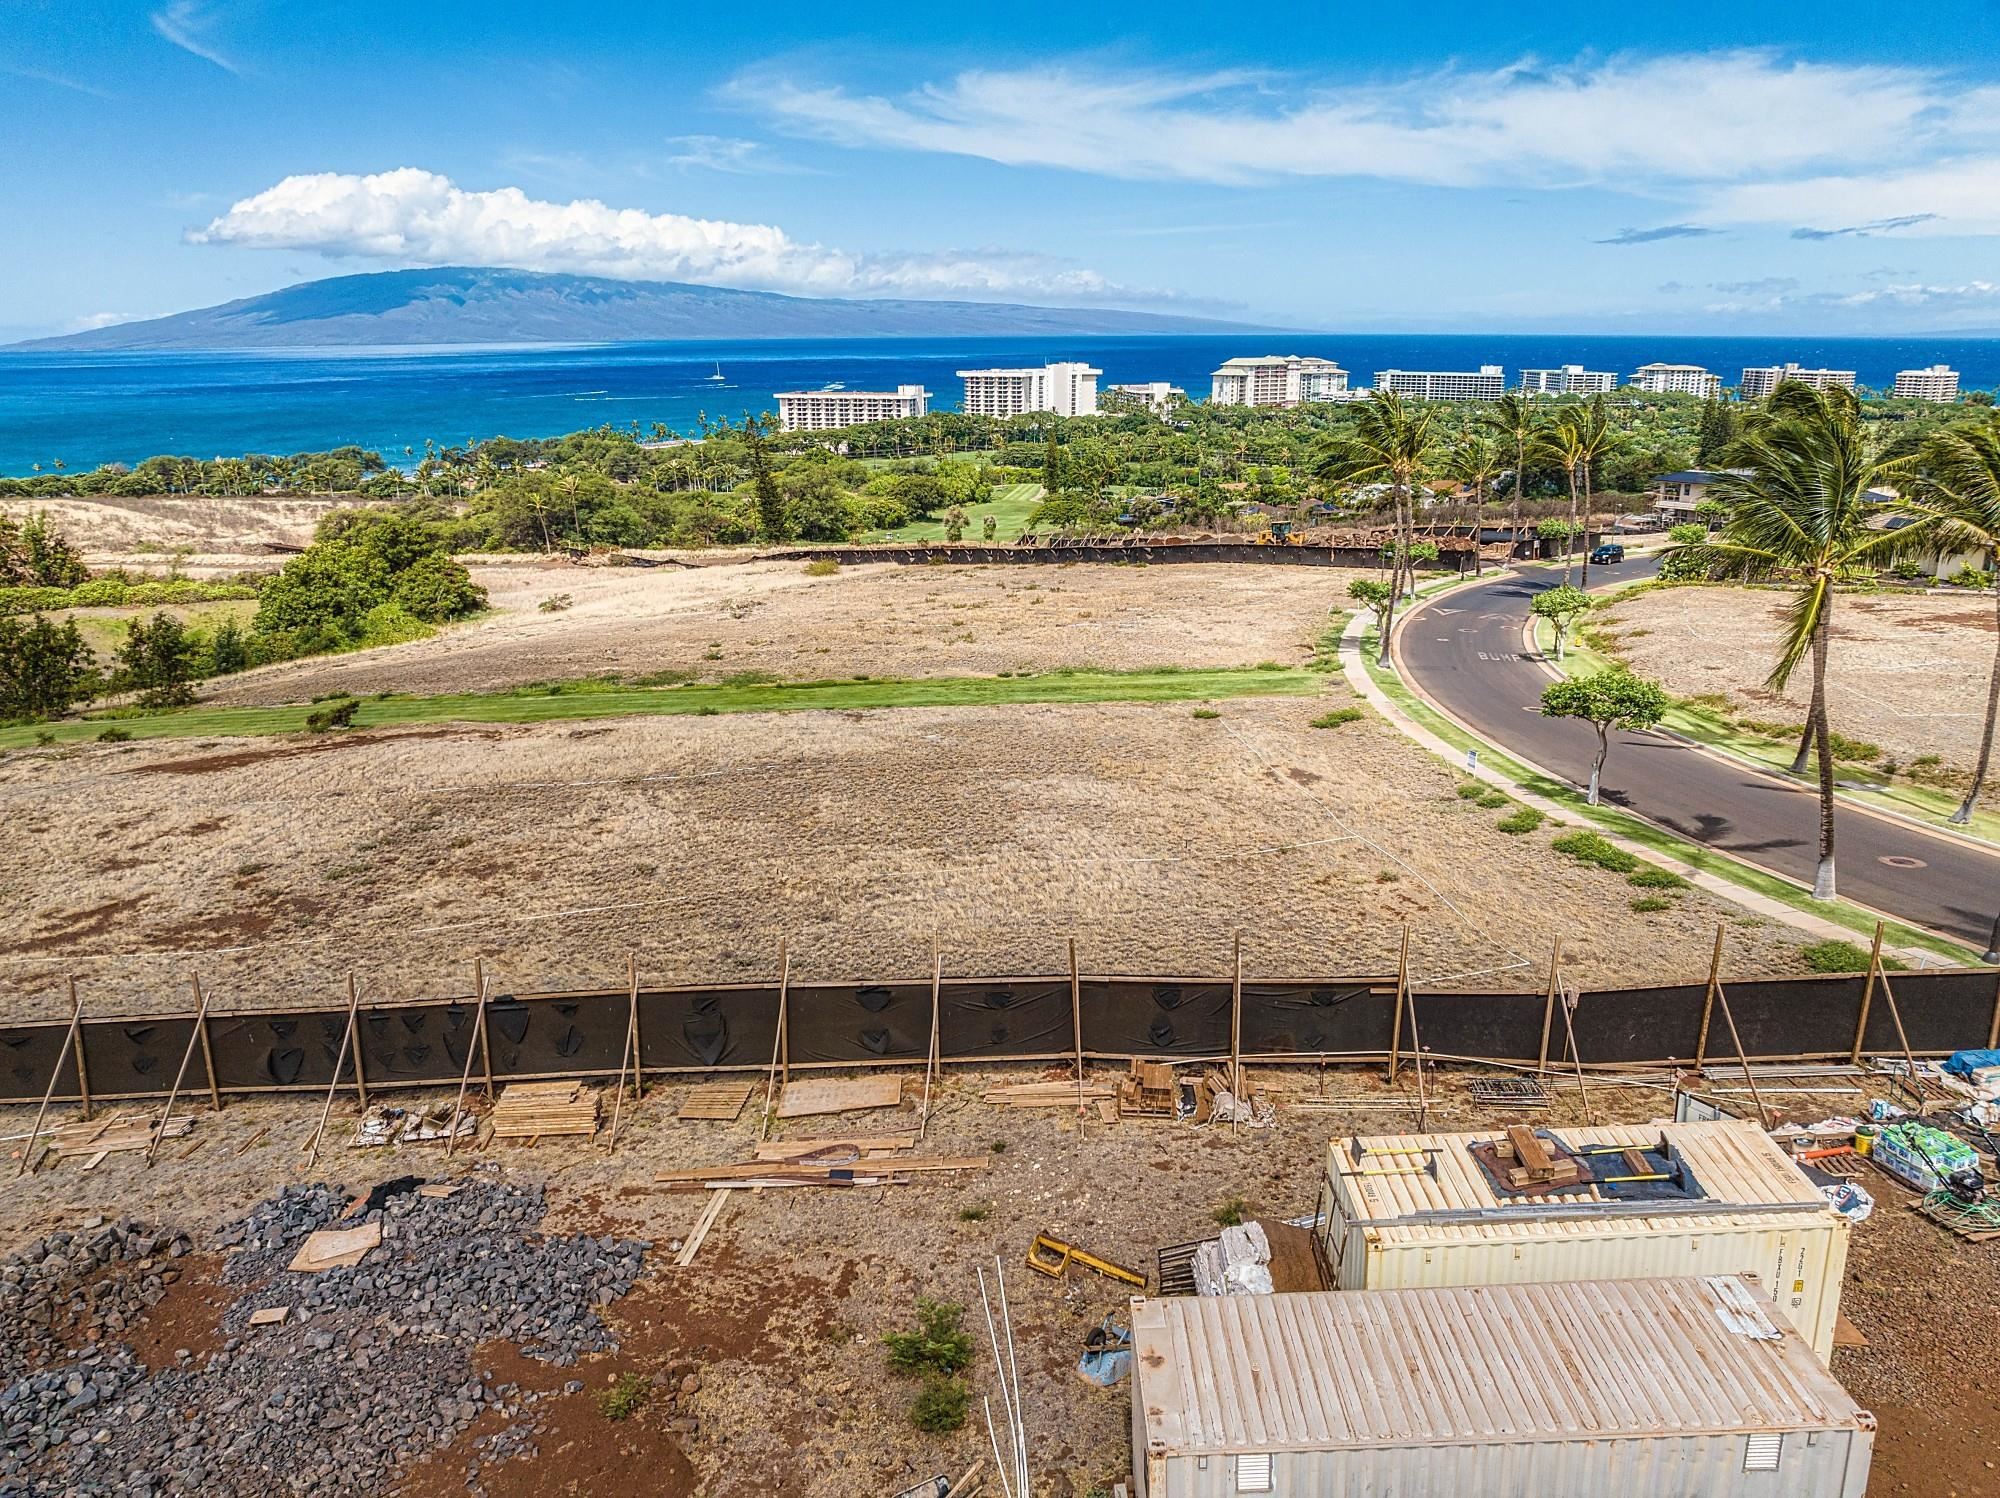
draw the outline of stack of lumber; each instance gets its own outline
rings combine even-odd
[[[1117,1092],[1113,1085],[1085,1082],[1080,1089],[1075,1080],[1063,1080],[1001,1085],[986,1089],[982,1094],[982,1101],[993,1105],[1023,1108],[1058,1107],[1115,1099]]]
[[[1131,1064],[1131,1074],[1118,1085],[1117,1096],[1121,1114],[1128,1116],[1157,1116],[1174,1117],[1177,1111],[1177,1079],[1172,1064],[1134,1060]]]
[[[909,1184],[908,1172],[950,1172],[986,1168],[986,1156],[955,1157],[910,1157],[844,1164],[829,1164],[806,1161],[754,1161],[655,1174],[655,1181],[673,1190],[701,1191],[730,1187],[755,1188],[779,1188],[813,1186],[834,1187]]]
[[[533,1140],[546,1136],[575,1135],[594,1136],[599,1128],[598,1096],[578,1081],[552,1082],[510,1084],[503,1089],[493,1111],[492,1137]]]
[[[90,1169],[111,1153],[145,1150],[152,1146],[158,1121],[150,1116],[128,1117],[122,1111],[97,1120],[62,1125],[44,1135],[54,1157],[87,1156],[85,1168]],[[178,1138],[193,1130],[193,1116],[180,1116],[169,1121],[162,1139]]]
[[[1496,1142],[1494,1152],[1510,1185],[1519,1188],[1534,1186],[1561,1186],[1577,1184],[1583,1177],[1578,1161],[1553,1149],[1531,1129],[1521,1124],[1507,1127],[1505,1140]],[[1641,1167],[1649,1169],[1641,1158]]]

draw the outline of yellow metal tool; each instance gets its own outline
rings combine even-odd
[[[1046,1234],[1038,1234],[1031,1244],[1026,1256],[1027,1267],[1054,1278],[1063,1279],[1070,1264],[1074,1263],[1109,1278],[1130,1284],[1143,1291],[1147,1283],[1145,1275],[1114,1263]]]

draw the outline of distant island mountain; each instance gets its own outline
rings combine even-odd
[[[498,269],[452,267],[359,274],[301,283],[271,293],[188,312],[12,345],[12,349],[64,351],[231,350],[360,346],[594,343],[708,339],[1204,334],[1250,330],[1247,325],[1119,310],[920,300],[819,299],[672,282],[646,282]]]

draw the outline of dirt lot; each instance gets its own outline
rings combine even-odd
[[[62,976],[76,974],[96,1012],[185,1007],[188,974],[198,968],[220,1008],[252,1002],[324,1002],[352,966],[375,997],[466,991],[475,955],[503,989],[622,983],[628,949],[648,976],[727,979],[770,976],[780,935],[790,938],[796,979],[919,975],[935,928],[953,973],[1057,972],[1072,931],[1093,971],[1225,973],[1239,927],[1251,975],[1393,972],[1400,923],[1412,924],[1413,973],[1422,983],[1539,988],[1554,936],[1570,941],[1569,975],[1585,984],[1699,979],[1715,920],[1732,920],[1732,971],[1788,971],[1799,936],[1689,891],[1664,913],[1634,914],[1625,882],[1547,850],[1553,823],[1523,837],[1494,830],[1502,814],[1458,800],[1453,775],[1372,716],[1329,731],[1307,727],[1343,690],[1318,698],[1229,700],[1210,721],[1180,703],[723,716],[210,742],[147,742],[19,752],[0,760],[0,809],[9,820],[11,856],[0,865],[0,1002],[9,1014],[54,1012]]]
[[[308,544],[320,517],[347,501],[307,498],[228,498],[193,496],[153,496],[133,498],[60,498],[0,501],[0,511],[22,520],[32,513],[43,512],[95,567],[124,566],[134,570],[163,570],[173,552],[186,552],[182,572],[196,577],[275,565],[265,543],[296,547]]]
[[[963,1471],[986,1445],[976,1399],[969,1425],[949,1437],[920,1436],[906,1418],[914,1386],[887,1371],[880,1338],[909,1325],[920,1294],[966,1302],[978,1324],[976,1268],[1002,1261],[1013,1301],[1038,1498],[1087,1498],[1129,1471],[1129,1388],[1095,1389],[1071,1371],[1089,1329],[1125,1303],[1120,1286],[1079,1272],[1062,1284],[1031,1276],[1019,1263],[1029,1236],[1043,1229],[1151,1273],[1157,1248],[1214,1234],[1216,1207],[1235,1198],[1267,1219],[1310,1213],[1328,1135],[1409,1128],[1409,1113],[1365,1106],[1333,1115],[1279,1108],[1275,1129],[1238,1132],[1157,1121],[1089,1122],[1080,1136],[1060,1111],[989,1108],[977,1095],[986,1082],[1021,1079],[1018,1072],[948,1073],[928,1128],[925,1153],[985,1156],[986,1168],[888,1189],[737,1192],[689,1269],[668,1262],[706,1202],[653,1184],[653,1172],[747,1158],[756,1132],[751,1109],[737,1123],[675,1123],[679,1084],[658,1084],[615,1154],[577,1142],[489,1146],[448,1166],[436,1150],[354,1153],[343,1147],[351,1106],[336,1108],[332,1147],[313,1176],[356,1188],[406,1173],[548,1184],[548,1231],[638,1236],[654,1242],[647,1278],[609,1312],[622,1346],[568,1371],[530,1362],[506,1343],[489,1344],[474,1365],[502,1380],[551,1391],[579,1376],[587,1389],[537,1406],[539,1456],[480,1466],[481,1491],[503,1495],[654,1490],[670,1498],[851,1498]],[[1987,1498],[2000,1490],[1990,1456],[2000,1435],[2000,1394],[1971,1371],[2000,1301],[2000,1249],[1965,1245],[1906,1211],[1909,1194],[1871,1170],[1862,1178],[1879,1208],[1855,1233],[1844,1308],[1871,1345],[1835,1353],[1835,1373],[1882,1422],[1871,1494]],[[133,1155],[115,1156],[87,1176],[72,1162],[13,1186],[0,1202],[0,1252],[90,1214],[131,1214],[208,1233],[301,1172],[299,1145],[318,1115],[311,1103],[241,1102],[196,1124],[206,1147],[190,1162],[177,1143],[150,1171]],[[219,1308],[200,1264],[132,1336],[136,1346],[213,1347]],[[1278,1098],[1330,1093],[1361,1102],[1391,1098],[1375,1069],[1331,1075],[1290,1068],[1259,1071],[1261,1089]],[[489,1415],[453,1448],[417,1466],[403,1491],[412,1498],[464,1493],[475,1440],[499,1424]],[[776,1125],[779,1138],[893,1132],[915,1126],[915,1086],[900,1109]],[[1596,1086],[1590,1094],[1599,1120],[1656,1118],[1667,1103],[1662,1092]],[[1446,1129],[1491,1128],[1507,1119],[1468,1101],[1459,1077],[1432,1076]],[[608,1423],[593,1396],[626,1373],[640,1378],[652,1397],[629,1421]],[[996,1391],[982,1329],[969,1378],[976,1393]],[[1546,1120],[1558,1126],[1581,1121],[1574,1095],[1565,1088]],[[25,1109],[0,1110],[0,1132],[26,1128]]]
[[[1906,767],[1917,755],[1938,754],[1947,767],[1967,771],[1975,764],[1996,640],[1995,602],[1989,593],[1841,595],[1837,600],[1829,674],[1830,714],[1835,732],[1876,744]],[[1781,699],[1762,685],[1776,653],[1789,594],[1773,591],[1704,587],[1655,590],[1623,603],[1594,622],[1616,634],[1618,651],[1639,673],[1653,677],[1679,695],[1724,694],[1743,712],[1759,720],[1802,724],[1810,692],[1810,672],[1801,668]]]
[[[1349,571],[1277,566],[863,566],[824,578],[808,577],[799,563],[760,563],[694,568],[606,568],[526,563],[473,568],[497,613],[414,646],[273,667],[216,685],[212,698],[232,702],[298,701],[336,691],[440,693],[483,690],[603,672],[639,675],[671,670],[715,676],[759,669],[791,678],[979,673],[1057,667],[1235,666],[1308,660],[1331,607],[1344,607]],[[541,601],[565,593],[574,602],[564,612],[540,613]]]

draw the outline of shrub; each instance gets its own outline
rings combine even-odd
[[[1349,706],[1328,712],[1311,720],[1309,726],[1314,729],[1329,729],[1359,720],[1365,715],[1362,708],[1355,706]]]
[[[465,617],[484,607],[487,601],[486,591],[472,582],[466,569],[440,551],[418,558],[396,577],[390,598],[415,618],[433,624]]]
[[[349,698],[310,712],[305,721],[306,730],[314,734],[353,727],[356,714],[360,704],[357,699]]]
[[[127,639],[118,651],[121,670],[117,685],[136,692],[139,705],[153,710],[187,705],[196,699],[191,683],[196,671],[196,643],[178,620],[162,611],[143,623],[135,619],[128,624]]]
[[[837,575],[840,571],[840,564],[832,558],[819,558],[806,563],[802,569],[805,575],[813,577],[825,577]]]
[[[1687,880],[1671,871],[1653,866],[1648,866],[1639,869],[1628,875],[1627,883],[1638,888],[1654,890],[1676,890],[1688,887]]]
[[[1509,805],[1509,799],[1505,794],[1495,790],[1490,790],[1478,798],[1474,805],[1486,809],[1496,809]]]
[[[204,674],[211,676],[227,675],[245,669],[250,663],[249,649],[240,626],[234,618],[223,618],[208,643]]]
[[[100,578],[81,584],[70,590],[70,602],[73,607],[120,607],[126,603],[128,588],[126,583],[120,579],[110,578]]]
[[[24,625],[0,616],[0,721],[49,718],[61,715],[94,694],[96,683],[94,658],[73,619],[57,624],[39,616]]]
[[[891,1368],[902,1374],[953,1375],[970,1365],[973,1353],[973,1339],[960,1325],[964,1309],[959,1303],[922,1298],[917,1301],[918,1325],[914,1331],[888,1333],[883,1339]]]
[[[1248,1203],[1239,1196],[1232,1196],[1214,1209],[1211,1213],[1211,1219],[1219,1226],[1226,1227],[1242,1225],[1249,1213]]]
[[[1883,752],[1879,746],[1868,742],[1852,739],[1838,733],[1829,733],[1829,744],[1835,760],[1861,763],[1879,759]]]
[[[1629,908],[1636,913],[1655,913],[1673,908],[1675,903],[1671,898],[1663,895],[1649,895],[1632,899],[1629,903]]]
[[[408,643],[428,637],[432,632],[429,625],[409,612],[399,602],[380,603],[367,611],[360,620],[353,643],[364,648],[381,647]]]
[[[931,1434],[944,1434],[959,1430],[965,1423],[969,1397],[969,1388],[961,1379],[936,1375],[927,1376],[911,1410],[911,1420],[918,1430]]]
[[[1829,974],[1865,972],[1869,965],[1869,949],[1843,939],[1827,939],[1801,948],[1800,955],[1812,972]],[[1882,965],[1885,969],[1900,970],[1907,966],[1898,959],[1884,955]]]
[[[1520,835],[1532,832],[1541,826],[1545,815],[1537,809],[1523,806],[1497,822],[1497,830],[1510,835]]]
[[[1639,867],[1640,861],[1633,855],[1615,846],[1596,832],[1577,831],[1554,838],[1549,846],[1581,862],[1596,866],[1615,873],[1630,874]]]
[[[1483,782],[1475,780],[1467,780],[1459,783],[1456,788],[1456,793],[1459,798],[1465,800],[1477,800],[1486,794],[1488,788]]]
[[[985,1221],[989,1214],[989,1208],[983,1204],[975,1204],[960,1209],[957,1215],[959,1221],[969,1223]]]
[[[634,1372],[627,1372],[618,1376],[612,1384],[597,1394],[598,1408],[607,1420],[621,1422],[629,1418],[648,1402],[650,1395],[650,1386],[644,1377]]]
[[[1192,710],[1192,717],[1197,720],[1213,720],[1221,717],[1220,711],[1207,707],[1198,707]]]
[[[131,741],[132,737],[130,732],[121,728],[113,726],[105,729],[97,735],[97,741],[101,743],[119,743]]]
[[[538,610],[543,613],[555,613],[569,610],[573,605],[573,596],[566,592],[550,595],[539,602]]]

